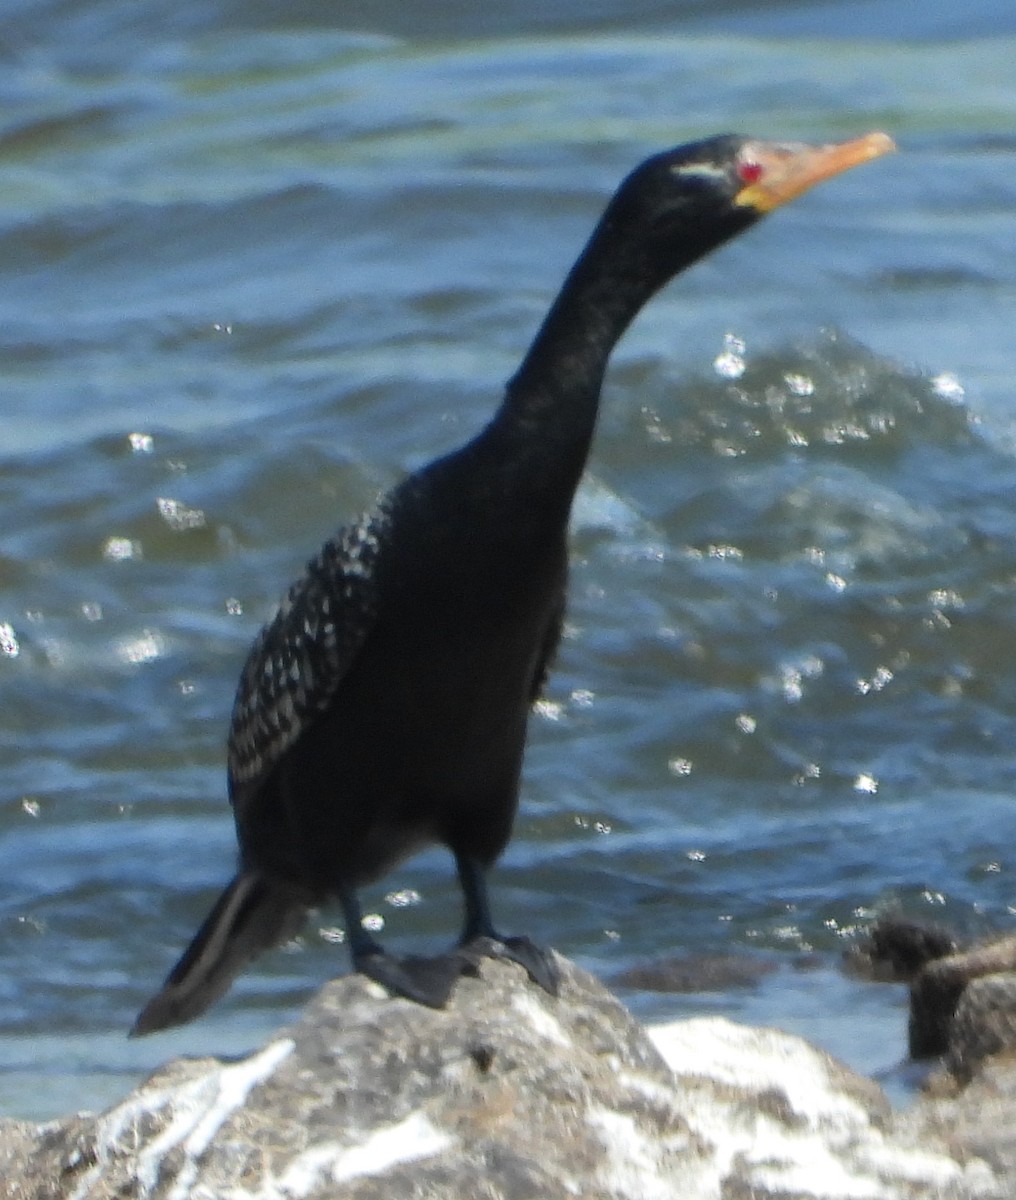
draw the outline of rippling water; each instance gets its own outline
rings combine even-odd
[[[105,1104],[169,1053],[241,1050],[293,1015],[316,984],[346,966],[325,911],[300,942],[265,958],[201,1024],[130,1044],[122,1035],[230,873],[235,842],[224,794],[223,739],[236,676],[254,632],[319,540],[407,469],[460,442],[482,424],[613,186],[648,151],[721,129],[820,140],[885,127],[903,152],[827,185],[702,264],[650,305],[618,351],[576,520],[568,636],[534,725],[519,832],[495,880],[501,923],[551,942],[607,978],[658,956],[752,955],[772,970],[753,988],[687,996],[626,992],[645,1017],[713,1010],[806,1033],[862,1069],[890,1076],[905,1044],[902,992],[843,979],[837,959],[859,926],[888,905],[978,931],[1012,922],[1016,681],[1013,348],[1016,204],[1016,18],[1001,0],[890,15],[881,4],[531,4],[355,7],[338,23],[331,5],[213,4],[50,3],[6,5],[0,84],[0,355],[3,385],[0,566],[0,1108],[24,1116]],[[435,851],[404,867],[367,897],[390,946],[420,950],[454,936],[459,905],[447,858]]]

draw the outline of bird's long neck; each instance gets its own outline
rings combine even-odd
[[[645,261],[637,245],[631,246],[612,221],[609,209],[561,288],[515,376],[508,383],[504,401],[484,435],[504,445],[503,439],[512,444],[514,469],[523,474],[551,500],[555,488],[568,506],[586,460],[596,420],[602,383],[610,354],[634,316],[670,274]]]
[[[559,445],[573,440],[587,447],[595,422],[603,378],[611,352],[625,330],[662,281],[655,278],[635,256],[618,255],[618,237],[608,219],[603,221],[567,277],[516,374],[509,382],[499,418],[531,428],[534,435]]]

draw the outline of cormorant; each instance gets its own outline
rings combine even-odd
[[[891,150],[891,139],[877,132],[843,144],[813,147],[720,136],[661,152],[642,163],[621,184],[568,276],[490,423],[466,445],[411,474],[384,496],[372,511],[325,543],[254,643],[239,680],[228,741],[228,782],[239,844],[239,868],[158,994],[144,1008],[131,1031],[135,1036],[189,1021],[217,999],[253,956],[296,931],[309,907],[334,897],[340,901],[354,967],[395,993],[440,1008],[456,978],[484,954],[515,959],[552,994],[559,980],[552,955],[524,937],[503,937],[492,924],[484,875],[508,843],[515,815],[529,710],[540,691],[559,639],[565,602],[569,511],[593,437],[603,374],[615,343],[647,300],[677,273],[812,185]],[[429,842],[444,844],[455,857],[466,915],[458,949],[434,958],[389,956],[363,927],[356,891]]]

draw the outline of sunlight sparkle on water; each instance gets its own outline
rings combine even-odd
[[[855,422],[849,421],[823,427],[821,433],[823,441],[828,444],[838,446],[854,441],[864,441],[869,440],[871,435],[867,429]]]
[[[803,679],[800,670],[795,667],[783,666],[781,672],[782,692],[788,703],[797,703],[803,698]]]
[[[139,636],[122,640],[118,645],[117,652],[122,661],[134,665],[138,665],[153,661],[161,656],[164,650],[164,642],[162,638],[157,632],[150,630],[143,630]]]
[[[935,393],[942,398],[956,404],[962,403],[965,397],[965,389],[956,375],[951,372],[943,372],[932,378],[931,384]]]
[[[937,610],[950,609],[956,610],[965,608],[965,602],[962,596],[955,589],[949,588],[933,589],[928,596],[929,603]]]
[[[707,557],[722,561],[742,561],[744,557],[743,551],[739,548],[735,546],[727,544],[710,544],[707,548]]]
[[[746,369],[745,354],[746,346],[745,341],[730,333],[724,335],[724,350],[714,359],[713,366],[716,374],[725,379],[738,379],[743,375]]]
[[[783,378],[788,388],[793,395],[798,396],[810,396],[814,394],[815,388],[813,380],[808,376],[802,374],[790,373],[786,373]]]
[[[644,427],[648,437],[653,441],[662,444],[668,444],[673,440],[672,435],[666,428],[659,413],[644,405],[641,410],[644,420]]]
[[[156,502],[158,510],[163,519],[170,528],[176,531],[201,528],[206,524],[205,513],[199,509],[190,508],[178,500],[159,497]]]
[[[893,671],[884,666],[879,666],[870,679],[858,679],[855,686],[858,693],[864,695],[883,690],[894,677]]]
[[[142,557],[141,547],[140,543],[125,537],[113,536],[108,538],[104,544],[102,553],[104,558],[111,561],[125,561],[131,559],[138,559]]]
[[[816,655],[808,655],[798,661],[780,664],[779,673],[779,689],[787,703],[797,703],[803,698],[805,680],[816,678],[822,675],[825,669],[824,661]]]

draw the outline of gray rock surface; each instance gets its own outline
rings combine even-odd
[[[989,1167],[1003,1195],[1009,1198],[1016,1197],[1016,1056],[1009,1054],[985,1060],[980,1071],[966,1086],[956,1086],[955,1077],[942,1073],[932,1081],[929,1092],[910,1110],[899,1117],[899,1129],[917,1143],[944,1144],[961,1160],[983,1162]]]
[[[929,1109],[924,1122],[896,1117],[879,1088],[794,1037],[710,1018],[680,1022],[649,1036],[600,984],[564,961],[562,996],[550,999],[510,963],[484,962],[480,978],[460,980],[448,1010],[439,1013],[392,998],[359,976],[334,981],[321,991],[297,1023],[244,1061],[182,1060],[172,1062],[108,1112],[46,1123],[0,1122],[0,1195],[5,1200],[348,1200],[515,1200],[575,1196],[590,1200],[808,1200],[960,1199],[1016,1196],[1016,1169],[998,1152],[981,1157]]]

